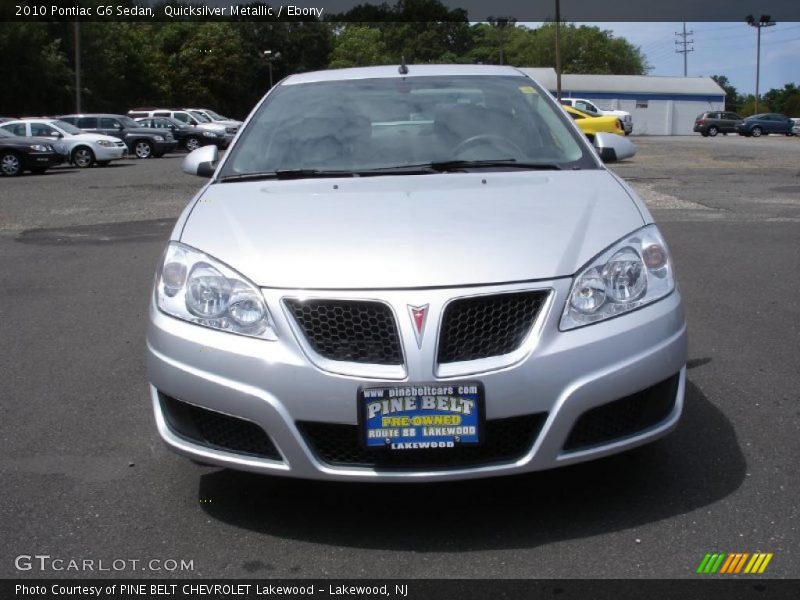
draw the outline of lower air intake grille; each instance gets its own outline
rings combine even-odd
[[[361,445],[359,437],[360,429],[355,425],[297,422],[298,426],[312,450],[323,462],[333,465],[373,467],[391,469],[446,469],[475,466],[515,461],[529,451],[537,437],[546,417],[546,413],[486,421],[484,443],[479,446],[465,446],[454,448],[399,451],[368,449]]]
[[[438,359],[439,364],[481,359],[506,354],[519,348],[530,330],[549,292],[543,291],[532,292],[510,293],[457,299],[449,303],[445,310],[439,342]]]
[[[385,365],[399,365],[403,363],[401,347],[393,313],[389,306],[380,302],[368,301],[333,300],[306,300],[286,299],[285,303],[314,351],[322,357],[332,360]]]
[[[582,449],[609,442],[636,434],[661,423],[669,416],[674,407],[679,381],[679,373],[647,389],[626,397],[591,409],[582,414],[576,422],[563,448],[569,451]]]
[[[160,395],[162,408],[169,426],[175,433],[195,443],[227,451],[277,460],[281,459],[280,453],[265,432],[255,423],[195,406],[164,395]]]

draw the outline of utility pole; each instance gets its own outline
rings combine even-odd
[[[757,28],[757,55],[756,78],[755,101],[755,113],[758,114],[759,110],[759,90],[760,68],[760,50],[761,30],[762,28],[776,25],[775,21],[772,21],[770,15],[761,15],[759,19],[756,21],[752,14],[746,17],[746,22],[751,26]]]
[[[687,78],[688,66],[687,59],[688,53],[694,50],[694,48],[687,48],[688,44],[694,43],[694,40],[687,40],[687,36],[693,35],[693,31],[686,32],[686,22],[683,22],[683,32],[675,32],[675,35],[682,38],[681,40],[675,40],[675,45],[684,47],[681,49],[676,49],[676,53],[683,54],[684,69],[683,70],[683,76]]]
[[[81,99],[81,62],[80,39],[80,30],[79,23],[76,19],[74,23],[74,51],[75,73],[75,95],[76,113],[79,114],[82,112]]]
[[[561,96],[561,68],[560,45],[560,0],[555,0],[555,57],[556,67],[557,89],[556,97],[560,104]]]

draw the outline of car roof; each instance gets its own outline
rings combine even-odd
[[[110,113],[77,113],[73,114],[67,114],[61,115],[57,118],[72,117],[105,117],[116,118],[121,117],[126,115]]]
[[[291,75],[282,81],[280,85],[292,85],[315,82],[352,80],[376,78],[405,78],[425,76],[474,76],[479,75],[512,76],[529,77],[517,69],[509,66],[485,65],[458,65],[446,64],[444,65],[407,65],[407,74],[400,74],[398,65],[323,70]]]

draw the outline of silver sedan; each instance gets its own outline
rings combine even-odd
[[[210,178],[179,218],[159,265],[150,307],[147,349],[151,400],[159,433],[170,448],[198,462],[263,473],[314,479],[364,481],[427,481],[487,477],[534,471],[601,457],[655,440],[675,428],[683,408],[687,343],[684,314],[667,243],[640,198],[602,163],[632,156],[632,144],[619,136],[597,134],[593,147],[545,89],[512,67],[405,65],[307,73],[283,79],[255,108],[224,158],[210,145],[186,156],[185,171]]]

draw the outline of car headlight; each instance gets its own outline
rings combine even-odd
[[[207,327],[248,336],[271,340],[277,339],[272,320],[263,297],[257,287],[231,268],[211,257],[195,249],[177,242],[170,242],[157,274],[155,294],[158,308],[168,315]]]
[[[209,137],[217,137],[217,133],[209,131],[205,131],[201,134],[204,136]]]
[[[102,140],[101,140],[97,142],[98,145],[104,147],[113,147],[114,143],[110,141]]]
[[[50,150],[47,145],[39,144],[34,144],[30,146],[31,149],[38,152],[46,152]]]
[[[154,137],[154,140],[159,142],[164,141],[164,137],[159,135],[158,135]]]
[[[656,225],[648,225],[617,242],[594,259],[580,271],[573,284],[561,318],[560,329],[565,331],[607,319],[636,309],[667,296],[675,289],[675,282],[672,263],[666,243]]]

